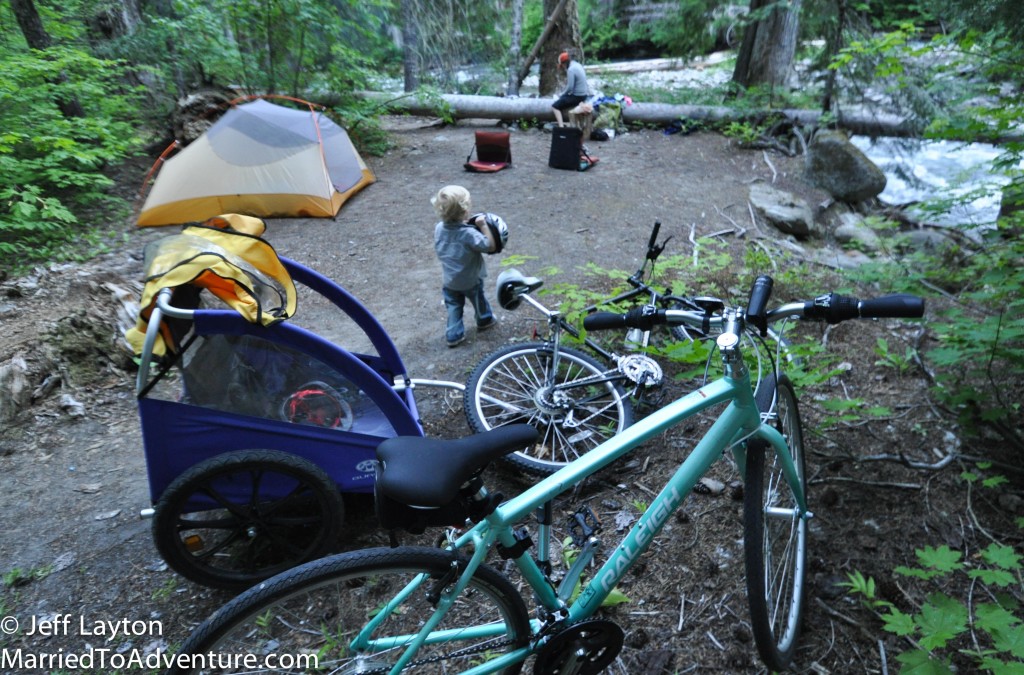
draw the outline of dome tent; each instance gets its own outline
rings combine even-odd
[[[334,217],[349,197],[376,180],[343,129],[308,103],[309,110],[297,110],[259,99],[233,106],[201,136],[162,166],[145,200],[137,222],[139,226],[169,225],[204,220],[222,213],[237,213],[261,217]]]

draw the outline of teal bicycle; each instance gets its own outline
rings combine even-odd
[[[925,303],[916,296],[894,295],[865,301],[831,294],[766,310],[773,281],[763,276],[755,282],[747,308],[727,306],[717,299],[699,298],[700,311],[640,307],[623,314],[598,313],[584,320],[588,330],[625,327],[648,330],[657,325],[686,325],[705,331],[714,326],[723,369],[721,377],[659,409],[510,500],[487,491],[481,475],[487,464],[534,441],[537,432],[529,425],[510,425],[454,441],[403,437],[386,440],[379,447],[375,504],[383,527],[421,532],[428,527],[449,525],[443,546],[382,548],[343,553],[296,567],[243,592],[200,625],[184,643],[175,672],[468,673],[518,673],[529,659],[536,674],[587,674],[600,672],[616,658],[623,644],[624,630],[598,612],[604,600],[636,562],[700,478],[728,450],[744,479],[744,550],[751,623],[761,660],[772,670],[786,670],[797,647],[805,588],[809,510],[803,439],[796,395],[788,377],[777,369],[753,387],[742,353],[744,330],[766,333],[770,324],[796,318],[839,322],[851,318],[922,317]],[[586,507],[575,514],[570,529],[581,553],[558,580],[548,555],[552,532],[551,501],[651,438],[717,405],[717,419],[631,529],[595,571],[590,568],[600,548],[599,524]],[[232,666],[229,657],[242,654],[255,658],[242,668]],[[521,577],[516,584],[503,572],[514,567]],[[520,588],[535,607],[531,614]],[[521,525],[535,520],[534,533]]]

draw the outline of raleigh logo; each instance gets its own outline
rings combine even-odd
[[[670,515],[681,502],[683,497],[677,488],[672,489],[656,509],[648,509],[637,526],[620,545],[617,551],[618,555],[615,559],[614,569],[605,568],[604,572],[596,581],[605,594],[610,592],[617,580],[621,578],[636,559],[642,553],[646,546],[661,529]]]

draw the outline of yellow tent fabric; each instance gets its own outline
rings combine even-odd
[[[182,234],[166,237],[147,246],[145,254],[145,283],[136,326],[126,332],[126,339],[136,354],[141,354],[148,324],[159,290],[189,285],[208,290],[251,322],[270,325],[294,315],[297,299],[294,283],[271,245],[260,237],[266,227],[262,220],[238,214],[226,214],[209,219],[206,223],[183,227]],[[179,348],[168,325],[162,325],[160,335],[153,348],[154,355],[163,356],[169,350],[175,353]]]
[[[137,222],[140,227],[202,221],[221,213],[235,213],[263,217],[334,217],[348,198],[376,180],[343,129],[322,113],[288,108],[260,99],[232,107],[199,138],[163,164],[145,200]]]

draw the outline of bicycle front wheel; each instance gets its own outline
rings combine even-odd
[[[408,547],[371,549],[340,554],[302,565],[260,584],[239,595],[204,622],[186,640],[169,674],[194,673],[276,673],[327,672],[341,674],[389,673],[437,607],[437,599],[458,579],[455,553],[439,549]],[[528,612],[522,598],[508,580],[491,568],[482,565],[402,672],[425,674],[460,672],[495,659],[527,643],[530,629]],[[360,646],[352,644],[361,630],[371,622],[378,622]],[[508,674],[520,672],[521,661],[498,672]],[[232,664],[241,654],[251,657],[244,663]]]
[[[772,670],[781,671],[788,667],[796,648],[802,615],[806,568],[807,521],[800,516],[800,509],[794,494],[783,474],[781,461],[770,445],[754,439],[748,445],[744,494],[745,554],[747,585],[752,627],[757,647],[763,662]],[[786,439],[805,499],[807,494],[806,472],[802,430],[794,390],[787,377],[771,375],[762,382],[755,395],[761,412],[774,411],[774,424]]]
[[[615,369],[608,370],[591,357],[573,348],[559,347],[557,351],[548,343],[537,342],[509,345],[487,356],[474,370],[466,386],[464,407],[470,427],[478,433],[511,423],[528,423],[538,429],[541,438],[532,446],[508,455],[506,459],[521,468],[540,475],[551,474],[631,425],[634,420],[634,409],[626,393],[618,383],[622,379]]]

